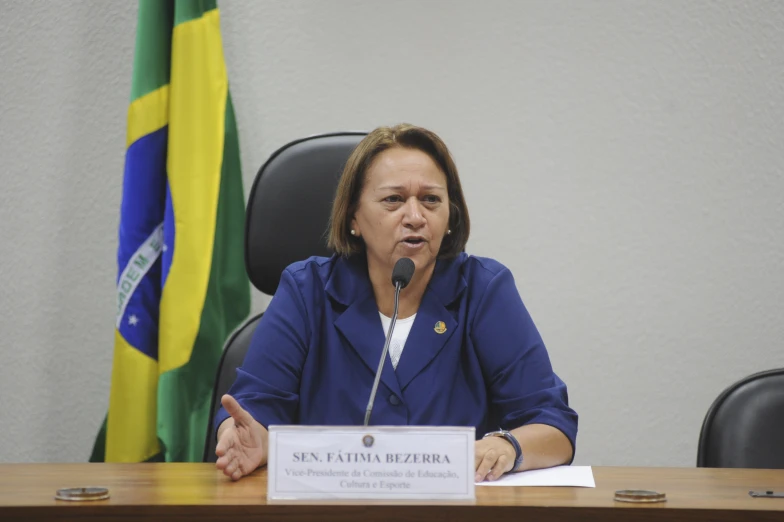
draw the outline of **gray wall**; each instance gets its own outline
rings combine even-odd
[[[784,246],[784,152],[784,3],[773,1],[429,1],[222,1],[224,46],[239,124],[246,188],[262,161],[277,147],[308,134],[409,121],[437,130],[452,148],[462,174],[474,226],[469,252],[497,258],[510,267],[581,417],[577,463],[599,465],[693,466],[701,421],[713,398],[727,385],[748,373],[784,365],[782,306]],[[2,298],[0,328],[0,461],[80,461],[86,459],[107,406],[112,353],[116,236],[136,14],[135,2],[74,1],[67,3],[0,1],[0,134],[0,226]],[[262,310],[265,300],[256,295],[255,309]]]

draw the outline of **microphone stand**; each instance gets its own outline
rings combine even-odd
[[[395,284],[394,305],[394,309],[381,357],[366,410],[364,421],[364,426],[368,426],[374,402],[386,357],[388,352],[392,334],[398,315],[399,295],[403,284],[398,280]]]

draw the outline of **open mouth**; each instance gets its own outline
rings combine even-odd
[[[404,243],[414,246],[424,243],[426,241],[422,238],[408,238],[403,240]]]

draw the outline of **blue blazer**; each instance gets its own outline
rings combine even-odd
[[[577,430],[577,415],[568,405],[567,386],[554,374],[546,348],[517,291],[511,272],[495,260],[462,254],[453,259],[438,260],[396,369],[386,359],[370,423],[376,425],[475,426],[477,438],[500,427],[509,430],[531,423],[549,424],[564,432],[574,447]],[[262,425],[291,424],[316,425],[361,425],[385,338],[363,255],[349,257],[315,257],[289,266],[283,273],[278,288],[258,326],[230,394]],[[221,408],[214,419],[216,428],[229,415]]]

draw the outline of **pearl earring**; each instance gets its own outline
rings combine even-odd
[[[350,232],[352,236],[356,236],[357,235],[355,230],[353,229],[351,229]]]
[[[451,229],[448,229],[447,234],[447,235],[451,234],[452,230],[451,232]]]

